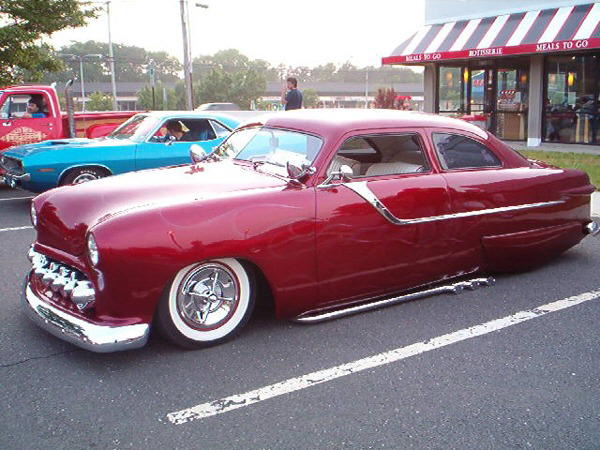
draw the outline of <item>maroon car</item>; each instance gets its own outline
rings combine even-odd
[[[184,347],[200,347],[220,343],[236,334],[250,318],[256,300],[272,299],[278,317],[310,323],[425,295],[489,284],[489,273],[525,269],[544,262],[577,244],[584,236],[598,232],[598,225],[590,220],[590,194],[595,190],[584,171],[558,168],[524,158],[490,134],[462,121],[418,113],[380,110],[302,110],[261,117],[237,130],[205,161],[195,164],[128,174],[75,186],[58,188],[34,198],[31,217],[38,235],[29,255],[33,265],[24,287],[24,301],[30,317],[50,333],[89,350],[105,352],[144,346],[153,327]]]

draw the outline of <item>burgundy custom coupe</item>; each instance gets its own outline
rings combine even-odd
[[[183,347],[200,347],[222,342],[237,333],[248,320],[258,299],[271,298],[278,317],[314,322],[420,296],[488,284],[488,273],[525,269],[544,262],[577,244],[585,235],[598,233],[598,225],[590,220],[590,195],[595,189],[584,172],[553,167],[540,162],[528,160],[485,131],[462,121],[419,113],[377,110],[302,110],[260,117],[260,122],[239,127],[207,160],[196,164],[139,172],[49,191],[33,199],[31,215],[38,237],[29,253],[33,266],[24,286],[24,300],[29,316],[48,332],[84,348],[102,353],[144,346],[153,327]]]

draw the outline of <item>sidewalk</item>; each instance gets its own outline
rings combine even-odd
[[[544,142],[540,146],[534,147],[527,147],[526,142],[524,141],[503,141],[517,151],[525,150],[538,151],[543,151],[567,153],[576,153],[597,155],[600,156],[600,145],[569,144],[553,143]]]
[[[600,217],[600,192],[597,191],[592,194],[591,203],[591,215],[593,216]]]

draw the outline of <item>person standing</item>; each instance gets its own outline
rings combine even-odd
[[[301,109],[302,105],[303,99],[301,91],[297,89],[297,79],[294,77],[288,77],[286,81],[287,85],[282,92],[281,101],[284,105],[284,109],[287,110]]]

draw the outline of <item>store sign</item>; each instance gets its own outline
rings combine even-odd
[[[586,49],[600,48],[600,38],[592,38],[588,39],[560,41],[534,44],[527,44],[515,46],[477,49],[468,49],[459,51],[416,54],[401,56],[392,56],[383,58],[382,63],[387,64],[410,63],[421,63],[434,62],[444,60],[458,59],[481,58],[510,55],[525,54],[546,53],[551,52],[578,51]]]

